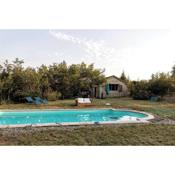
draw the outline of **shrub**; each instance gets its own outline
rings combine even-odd
[[[168,94],[172,88],[173,84],[171,78],[169,74],[162,73],[158,73],[154,75],[152,75],[152,79],[149,81],[149,85],[148,89],[150,90],[152,94],[156,96],[160,96],[162,97]]]
[[[58,98],[58,93],[55,91],[51,92],[50,91],[47,95],[47,99],[50,101],[56,101]]]
[[[150,92],[148,90],[148,82],[146,81],[133,81],[131,87],[131,97],[132,95],[133,99],[142,100],[146,100],[150,98]]]
[[[169,74],[161,73],[156,73],[155,75],[154,73],[149,81],[133,81],[130,86],[131,91],[131,95],[133,98],[134,99],[138,99],[145,100],[149,99],[157,101],[161,100],[164,96],[172,92],[174,92],[175,88],[175,81]],[[153,98],[150,98],[151,97]]]
[[[150,93],[146,90],[140,90],[136,92],[133,94],[133,99],[138,100],[148,100],[150,97]]]

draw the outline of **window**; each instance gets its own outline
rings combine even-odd
[[[109,87],[110,91],[117,91],[118,89],[118,84],[109,84]]]

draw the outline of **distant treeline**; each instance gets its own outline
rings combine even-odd
[[[131,81],[124,75],[124,73],[122,74],[121,79],[127,84],[130,91],[130,96],[132,96],[134,100],[135,99],[144,100],[151,99],[151,97],[158,97],[157,100],[159,100],[163,99],[164,96],[168,94],[170,95],[174,95],[175,93],[175,64],[172,68],[171,72],[166,73],[162,72],[156,73],[157,74],[152,74],[151,79],[147,80]]]
[[[68,66],[65,61],[58,64],[55,63],[49,66],[43,65],[35,69],[36,68],[29,67],[25,68],[23,65],[24,61],[17,58],[10,63],[7,59],[0,67],[0,101],[10,101],[19,102],[23,101],[24,97],[29,96],[40,96],[44,98],[48,98],[49,100],[53,100],[59,98],[69,98],[90,94],[92,89],[93,85],[97,85],[105,82],[105,77],[103,73],[104,71],[99,69],[95,69],[93,64],[88,65],[84,63],[78,64],[73,64]]]
[[[14,61],[10,62],[7,59],[0,67],[0,102],[4,101],[7,102],[13,101],[14,102],[22,102],[25,97],[29,96],[33,97],[38,96],[45,98],[49,100],[55,100],[59,98],[63,99],[66,98],[73,98],[83,96],[91,96],[92,92],[92,87],[95,85],[100,85],[106,81],[104,74],[104,70],[94,68],[93,64],[88,65],[84,63],[78,64],[67,65],[65,61],[58,63],[60,64],[55,63],[49,66],[43,65],[37,68],[27,67],[25,68],[23,65],[24,61],[17,58]],[[123,72],[119,78],[128,86],[131,96],[135,99],[149,99],[153,96],[160,96],[161,98],[165,95],[169,93],[175,92],[175,66],[173,66],[171,73],[159,73],[153,74],[150,80],[146,80],[132,81]]]

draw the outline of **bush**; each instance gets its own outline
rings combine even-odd
[[[170,82],[167,80],[168,81],[164,80],[154,80],[156,81],[151,82],[149,88],[150,91],[155,95],[157,95],[163,97],[164,95],[168,94],[169,90],[171,86]]]
[[[132,95],[133,99],[140,100],[148,100],[150,97],[150,92],[148,90],[148,82],[146,81],[134,81],[133,83],[132,81],[131,90],[131,97]]]
[[[172,77],[171,78],[169,74],[161,73],[156,73],[158,74],[153,74],[151,79],[148,81],[142,81],[144,80],[138,81],[133,81],[130,86],[131,91],[131,95],[133,98],[134,99],[138,99],[145,100],[150,99],[154,101],[158,101],[162,99],[163,97],[171,92],[173,92],[175,88],[175,82]]]
[[[24,92],[21,90],[18,90],[14,91],[11,95],[11,100],[15,102],[22,102],[24,98],[24,97],[29,96],[30,96],[30,94],[26,92]]]
[[[150,97],[150,93],[148,91],[144,90],[140,90],[136,92],[133,94],[133,99],[138,100],[148,100]]]
[[[50,91],[47,95],[47,99],[50,101],[56,101],[58,98],[58,93],[55,91],[51,92]]]

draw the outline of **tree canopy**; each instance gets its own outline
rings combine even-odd
[[[17,58],[14,61],[10,62],[7,59],[0,67],[0,102],[5,101],[22,102],[25,96],[40,96],[44,98],[52,99],[63,98],[71,98],[85,96],[91,96],[92,92],[92,87],[95,85],[99,85],[105,82],[104,70],[96,69],[92,63],[88,65],[82,62],[81,64],[75,64],[69,65],[64,61],[60,63],[54,63],[48,66],[42,64],[39,68],[27,67],[23,67],[24,60]],[[128,76],[128,79],[123,71],[120,78],[128,87],[130,91],[131,96],[136,99],[148,99],[152,96],[163,96],[171,92],[175,92],[175,64],[172,68],[171,73],[159,73],[153,74],[150,80],[131,81]]]
[[[161,73],[152,74],[151,79],[146,81],[140,80],[142,81],[134,81],[130,83],[132,85],[130,86],[131,96],[135,99],[148,99],[152,96],[160,96],[162,99],[166,94],[171,93],[175,91],[175,80],[173,76],[172,78],[172,75],[168,73],[161,72]]]
[[[172,73],[172,77],[174,77],[175,79],[175,64],[172,68],[172,72],[170,73]]]
[[[55,63],[49,66],[43,65],[37,68],[27,67],[23,67],[24,60],[17,58],[11,63],[7,60],[3,63],[5,64],[0,65],[0,101],[11,101],[18,102],[22,101],[24,97],[29,96],[40,96],[46,98],[52,93],[56,94],[62,98],[71,98],[79,96],[82,96],[83,92],[85,92],[91,96],[91,91],[93,86],[105,82],[105,77],[102,70],[94,68],[93,64],[88,65],[84,63],[78,64],[66,65],[68,64],[64,61],[60,63]]]

